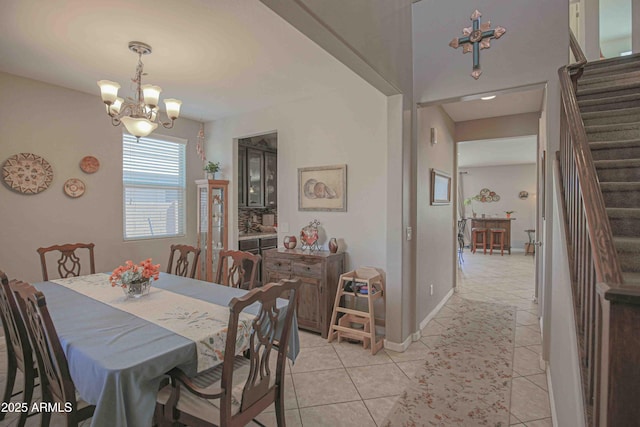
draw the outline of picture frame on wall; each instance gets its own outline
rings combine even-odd
[[[298,211],[322,211],[347,212],[347,164],[341,165],[298,168]]]
[[[431,184],[430,205],[446,205],[451,203],[451,194],[452,180],[451,175],[445,172],[432,168],[431,171]]]

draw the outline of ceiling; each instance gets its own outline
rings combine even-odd
[[[152,46],[153,54],[142,57],[147,75],[142,81],[163,87],[162,98],[177,98],[183,101],[182,116],[204,121],[256,110],[335,90],[351,82],[355,74],[257,0],[132,0],[3,0],[0,18],[0,71],[34,79],[99,96],[99,89],[95,82],[103,78],[121,83],[120,96],[133,96],[130,80],[134,74],[138,57],[128,50],[128,41],[142,41]]]
[[[480,94],[468,97],[461,101],[442,104],[442,107],[451,118],[455,122],[474,120],[487,118],[526,113],[537,112],[541,111],[544,90],[543,86],[523,90],[507,91],[498,91],[491,93]],[[496,98],[489,100],[482,100],[479,98],[496,94]]]

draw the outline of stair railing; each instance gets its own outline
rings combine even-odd
[[[559,69],[562,101],[561,106],[561,124],[560,149],[557,154],[562,182],[564,204],[563,209],[566,225],[575,316],[578,339],[586,417],[590,426],[601,427],[613,427],[631,425],[638,421],[638,395],[640,363],[628,363],[640,357],[640,339],[637,332],[640,328],[640,289],[632,290],[624,287],[622,274],[605,205],[577,100],[577,84],[587,61],[572,32],[570,38],[570,48],[577,62]],[[629,306],[630,297],[636,300]]]

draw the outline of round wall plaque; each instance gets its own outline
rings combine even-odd
[[[51,165],[43,158],[37,155],[30,153],[20,153],[8,158],[3,165],[2,174],[3,180],[12,190],[24,194],[36,194],[45,190],[49,187],[53,179],[53,171]]]
[[[92,156],[87,156],[83,157],[80,163],[80,167],[82,171],[88,174],[90,174],[94,173],[98,170],[100,166],[100,162],[99,161],[96,157]]]
[[[79,179],[75,178],[71,178],[66,181],[64,185],[64,193],[73,198],[79,197],[83,195],[85,191],[85,186],[84,182]]]

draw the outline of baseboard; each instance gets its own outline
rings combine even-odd
[[[425,328],[428,323],[434,318],[454,293],[453,287],[442,300],[424,319],[420,322],[419,329],[417,332],[419,334],[416,340],[420,338],[421,331]]]
[[[550,365],[545,361],[546,367],[546,372],[547,382],[549,397],[551,413],[552,423],[553,427],[558,427],[557,420],[557,415],[555,406],[555,402],[552,383],[551,378],[550,369]]]
[[[413,335],[409,335],[402,343],[398,343],[390,341],[386,339],[384,341],[384,348],[387,349],[397,352],[402,352],[406,351],[409,346],[412,343],[413,339]]]
[[[428,323],[429,321],[433,319],[454,293],[454,289],[451,289],[438,305],[431,312],[420,324],[418,331],[416,331],[408,336],[402,343],[398,343],[390,341],[386,339],[384,341],[384,348],[397,352],[402,352],[406,351],[410,344],[414,341],[420,340],[421,336],[421,332]]]

